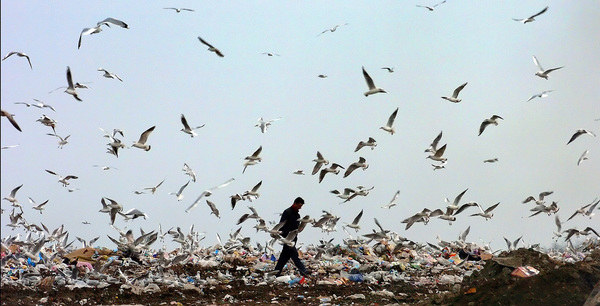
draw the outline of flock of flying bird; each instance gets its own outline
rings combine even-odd
[[[401,221],[407,230],[416,223],[426,224],[434,217],[453,223],[458,215],[468,209],[477,211],[470,214],[489,220],[500,203],[484,207],[476,202],[459,203],[469,189],[465,189],[451,202],[446,198],[447,207],[431,210],[426,208]],[[256,220],[255,229],[269,234],[272,239],[267,245],[272,246],[277,239],[281,244],[293,245],[295,236],[308,224],[327,232],[335,231],[337,222],[340,218],[325,210],[320,218],[316,219],[306,216],[301,219],[301,228],[285,237],[279,236],[282,223],[269,226],[253,206],[248,206],[250,213],[243,214],[238,220],[239,225],[250,219]],[[557,230],[554,237],[563,237],[567,240],[574,236],[599,235],[591,226],[581,230],[573,228],[563,231],[558,215],[559,207],[555,201],[548,205],[543,200],[554,192],[541,192],[537,199],[530,195],[523,203],[535,202],[530,218],[541,213],[554,214]],[[322,183],[326,175],[337,175],[343,170],[344,179],[358,169],[367,170],[369,165],[363,156],[346,167],[334,162],[330,163],[321,152],[317,150],[311,175],[318,175],[318,183]],[[147,151],[152,149],[150,137],[156,126],[152,126],[141,133],[139,139],[129,146],[123,142],[124,132],[118,128],[109,133],[100,127],[104,137],[108,139],[107,152],[118,158],[120,149],[131,147]],[[62,236],[63,231],[51,233],[47,228],[29,224],[23,216],[23,208],[17,198],[17,192],[24,185],[19,185],[5,198],[13,207],[8,226],[15,228],[20,225],[47,233],[49,237]],[[117,216],[123,217],[125,221],[140,218],[146,219],[147,214],[134,207],[124,212],[124,207],[112,198],[100,197],[102,207],[99,212],[108,214],[113,228]],[[437,163],[432,164],[433,170],[444,169],[448,159],[444,155],[447,144],[438,147],[442,137],[441,131],[425,151],[427,158]],[[187,214],[204,200],[213,215],[220,219],[220,213],[216,204],[207,199],[218,189],[224,188],[236,179],[232,178],[222,183],[205,190],[184,210]],[[112,26],[128,29],[128,23],[110,17],[96,23],[95,27],[85,28],[80,33],[77,48],[81,48],[84,37],[99,33]],[[232,211],[239,201],[252,201],[260,198],[262,180],[251,188],[230,196]],[[374,187],[357,186],[356,188],[346,188],[342,191],[330,190],[345,203],[359,196],[367,196]],[[198,242],[198,233],[191,229],[188,235],[183,234],[181,228],[164,233],[160,230],[161,237],[168,233],[185,248]],[[77,89],[88,89],[86,85],[74,81],[70,67],[66,67],[66,85],[65,92],[81,103]],[[63,137],[56,133],[57,122],[45,114],[37,122],[52,128],[53,133],[46,134],[57,138],[59,149],[67,145],[70,135]],[[179,201],[184,200],[183,193],[190,182],[196,182],[196,172],[185,162],[182,171],[190,177],[189,181],[180,187],[178,191],[169,193]],[[388,92],[377,85],[363,66],[362,73],[367,86],[365,97]],[[380,230],[362,236],[371,239],[400,239],[399,235],[383,228],[375,217],[375,222]],[[242,174],[251,166],[259,165],[263,147],[261,146],[244,158]],[[567,221],[579,215],[591,218],[600,201],[596,200],[578,209]],[[180,130],[194,138],[198,136],[197,130],[206,125],[190,125],[182,113],[179,120],[184,127]],[[494,114],[482,121],[478,133],[479,137],[491,125],[497,126],[503,118]],[[395,135],[394,122],[398,113],[397,107],[380,129],[391,135]],[[120,247],[132,246],[131,230],[126,234],[117,229],[121,235],[120,239],[108,238]],[[532,60],[539,70],[534,75],[547,80],[550,73],[564,67],[544,69],[534,55]],[[469,82],[464,82],[453,91],[451,96],[440,97],[452,103],[461,103],[459,95]],[[249,237],[241,237],[239,228],[236,233],[230,234],[229,246],[237,244],[248,246]],[[57,177],[64,188],[79,177],[71,174],[64,176],[50,170],[45,171]],[[263,134],[275,122],[284,118],[266,120],[261,117],[255,125]],[[373,151],[378,144],[372,136],[365,141],[360,141],[353,152],[357,152],[367,146]],[[158,234],[153,231],[141,235],[138,244],[148,245],[156,240]],[[343,227],[359,231],[364,210],[361,210],[351,223],[346,223]],[[35,103],[15,102],[22,105],[55,111],[54,107],[34,98]],[[579,128],[568,141],[567,145],[583,135],[596,136],[593,132]],[[224,53],[199,36],[199,41],[219,57],[225,57]],[[380,208],[389,209],[398,205],[400,191],[397,190],[389,203],[383,204]],[[5,60],[14,55],[26,58],[31,69],[33,69],[30,57],[22,52],[10,51],[1,61]],[[513,20],[526,24],[548,11],[546,7],[539,12],[526,18]],[[2,113],[18,131],[22,131],[12,114],[2,108]],[[165,180],[158,184],[133,193],[140,194],[148,193],[155,194]],[[98,68],[103,77],[123,81],[121,77],[102,68]],[[49,200],[38,204],[29,196],[29,201],[40,214]],[[193,9],[168,7],[164,8],[178,13],[195,11]],[[319,35],[332,33],[347,23],[323,30]],[[551,89],[532,96],[528,100],[547,97]],[[511,242],[504,237],[509,249],[516,248],[521,238]],[[431,6],[417,5],[432,12],[446,0]],[[355,239],[347,232],[352,239],[344,241],[350,244],[365,240]],[[577,165],[587,158],[587,149],[578,161]],[[489,163],[498,162],[498,157],[483,161]],[[303,169],[292,172],[297,175],[305,175]],[[391,73],[395,72],[393,67],[381,67]],[[269,56],[281,56],[271,52],[263,52]],[[468,229],[460,235],[464,242]],[[78,237],[85,244],[92,244],[97,238],[89,243]],[[102,170],[110,170],[105,165]],[[325,74],[318,78],[327,78]]]

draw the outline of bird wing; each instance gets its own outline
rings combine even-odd
[[[323,164],[322,162],[316,162],[315,166],[313,168],[312,175],[316,174],[319,171]]]
[[[229,179],[223,183],[217,186],[211,188],[208,190],[212,190],[222,188],[228,185],[236,179],[233,178],[231,178]]]
[[[363,75],[369,88],[370,89],[374,89],[376,88],[372,79],[369,75],[364,68],[363,66],[362,69]]]
[[[177,195],[180,195],[183,191],[188,185],[190,183],[189,179],[188,182],[180,187],[179,191],[178,191]]]
[[[68,84],[68,88],[74,88],[73,85],[72,77],[70,69],[70,68],[68,65],[66,75]]]
[[[493,205],[487,209],[485,211],[486,214],[489,213],[497,207],[500,203],[497,203]]]
[[[481,123],[480,127],[478,136],[479,135],[481,135],[484,131],[486,127],[490,124],[491,124],[488,119],[486,119]]]
[[[578,131],[575,133],[574,133],[568,142],[567,145],[571,143],[573,141],[578,137],[583,134],[582,132]]]
[[[211,48],[215,48],[213,46],[204,40],[199,36],[198,35],[198,40],[199,38],[200,42]]]
[[[186,130],[190,130],[190,128],[184,115],[182,113],[181,116],[181,121],[184,126],[184,127]]]
[[[359,222],[363,214],[363,210],[361,210],[361,211],[354,219],[352,223],[352,224],[357,225],[358,225]]]
[[[396,109],[390,116],[388,120],[386,125],[391,128],[393,124],[395,119],[398,112],[398,108],[396,108]]]
[[[124,22],[120,20],[109,17],[97,23],[98,26],[102,24],[109,23],[119,26],[123,28],[128,28],[128,25]]]
[[[460,92],[468,83],[469,82],[465,82],[465,83],[461,85],[455,89],[452,96],[453,98],[457,98],[457,97]]]
[[[544,71],[545,74],[548,74],[553,71],[563,68],[565,66],[561,66],[561,67],[552,68]]]
[[[261,153],[262,149],[262,146],[261,146],[251,155],[254,157],[259,157],[257,156]]]
[[[259,189],[262,184],[262,181],[261,181],[253,187],[251,191],[254,192],[255,192]]]
[[[559,234],[561,231],[562,223],[560,222],[559,217],[558,215],[555,215],[555,223],[557,227]]]
[[[439,157],[440,157],[444,154],[447,144],[446,144],[443,146],[435,152],[434,156]]]
[[[542,71],[544,71],[544,70],[538,60],[534,55],[533,57],[533,61],[536,66]]]
[[[544,13],[548,10],[549,7],[547,6],[539,12],[529,17],[530,18],[534,18]]]
[[[46,169],[45,171],[51,174],[56,175],[58,175],[54,172]]]
[[[148,129],[141,134],[138,142],[142,144],[144,144],[147,140],[150,134],[155,128],[155,126],[152,126],[152,127]]]
[[[453,203],[454,206],[457,206],[463,196],[468,190],[468,188],[467,188],[456,197]]]

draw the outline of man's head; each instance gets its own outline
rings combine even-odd
[[[297,197],[294,201],[292,207],[293,208],[298,211],[299,211],[302,206],[303,206],[305,202],[304,201],[301,197]]]

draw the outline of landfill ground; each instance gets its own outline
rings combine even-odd
[[[230,273],[231,280],[203,286],[188,284],[182,288],[164,286],[151,292],[116,284],[103,288],[69,288],[42,281],[33,289],[4,284],[1,289],[1,305],[129,305],[133,304],[152,305],[229,304],[260,304],[267,303],[290,304],[404,304],[427,305],[431,304],[478,305],[599,305],[600,292],[600,249],[596,249],[582,260],[574,263],[556,261],[545,254],[529,249],[523,249],[502,253],[483,264],[483,269],[463,278],[462,283],[442,284],[438,282],[416,285],[408,281],[387,282],[383,283],[345,281],[340,284],[319,284],[320,280],[331,278],[328,274],[314,275],[304,284],[295,284],[291,286],[285,282],[245,285],[241,279],[250,274],[250,270],[232,266],[227,270],[221,268],[203,269],[190,263],[172,267],[174,273],[186,275],[213,276],[217,273]],[[533,266],[539,270],[539,274],[526,278],[511,276],[514,266]],[[408,274],[426,276],[439,280],[440,275],[432,276],[425,269],[403,271]],[[52,273],[42,277],[52,279]]]

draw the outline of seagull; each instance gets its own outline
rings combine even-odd
[[[320,172],[319,181],[320,184],[327,173],[333,173],[337,175],[340,171],[341,170],[337,168],[345,169],[344,167],[336,163],[333,163],[330,167],[322,169]]]
[[[447,161],[443,161],[442,163],[438,165],[432,164],[431,164],[433,168],[434,172],[436,170],[440,170],[445,168],[445,166],[447,163]]]
[[[442,98],[449,101],[454,103],[458,103],[462,101],[462,99],[458,99],[458,96],[461,91],[468,83],[469,82],[465,82],[465,83],[461,85],[454,90],[452,95],[451,97],[447,97],[443,96],[440,98]]]
[[[100,33],[102,30],[101,26],[104,25],[108,26],[109,28],[108,24],[99,23],[96,27],[89,28],[85,28],[81,31],[78,42],[78,49],[80,49],[82,38],[84,35],[88,35]]]
[[[298,231],[298,229],[295,230],[292,231],[291,230],[285,238],[281,237],[280,236],[279,240],[282,245],[284,244],[290,246],[288,247],[293,247],[295,244],[295,239],[297,235]]]
[[[388,132],[392,135],[396,132],[392,126],[398,112],[398,108],[396,108],[396,109],[390,116],[385,126],[379,128],[387,132]]]
[[[1,109],[0,112],[2,117],[6,117],[13,126],[14,127],[20,132],[23,132],[14,118],[14,114],[12,114],[8,112],[3,109]]]
[[[351,224],[346,224],[346,227],[348,227],[352,228],[356,230],[357,233],[360,228],[360,226],[358,224],[363,214],[363,210],[361,210],[361,212],[356,216]]]
[[[570,239],[573,235],[577,235],[577,236],[581,235],[585,235],[586,236],[593,232],[596,236],[600,237],[600,236],[594,229],[590,227],[586,227],[584,230],[580,231],[576,229],[571,229],[563,231],[568,233],[566,239],[565,237],[565,241]]]
[[[299,169],[295,171],[294,170],[293,174],[300,175],[305,175],[304,170],[300,169]]]
[[[73,84],[71,72],[69,66],[67,66],[66,76],[68,84],[68,86],[65,92],[71,95],[77,100],[81,102],[82,100],[78,97],[77,93]]]
[[[593,199],[595,200],[588,204],[587,204],[576,210],[574,214],[570,216],[567,220],[568,221],[575,217],[576,215],[580,214],[583,216],[589,216],[590,218],[594,215],[593,212],[596,207],[600,202],[600,200]]]
[[[8,197],[4,197],[3,199],[8,201],[13,205],[17,204],[18,202],[18,200],[16,198],[16,194],[19,189],[23,186],[23,184],[13,189]]]
[[[331,190],[330,193],[336,194],[336,196],[340,198],[345,200],[349,200],[354,197],[356,193],[355,190],[354,190],[350,188],[345,188],[343,193],[342,193],[336,189],[337,190]]]
[[[420,5],[416,5],[416,7],[419,7],[428,9],[430,11],[434,11],[434,8],[444,3],[446,3],[446,0],[443,1],[431,6]]]
[[[103,169],[104,171],[112,169],[118,170],[118,168],[110,166],[103,166],[97,165],[93,165],[93,167],[100,167],[102,171]]]
[[[487,159],[482,162],[486,163],[493,163],[498,162],[499,159],[497,158],[493,158],[491,159]]]
[[[362,141],[359,142],[354,152],[356,152],[362,148],[366,146],[372,147],[371,148],[372,151],[377,145],[376,140],[371,137],[369,137],[369,138],[366,142]]]
[[[45,171],[51,174],[59,177],[59,181],[65,188],[68,184],[69,186],[68,180],[71,179],[78,179],[78,177],[73,175],[68,175],[65,177],[63,177],[52,171],[46,169]]]
[[[393,73],[394,71],[394,67],[383,67],[380,69],[384,69],[386,70],[390,73]]]
[[[376,87],[372,79],[366,71],[363,65],[362,69],[363,75],[367,84],[369,89],[368,91],[364,93],[365,97],[366,97],[373,94],[380,93],[387,93],[386,91],[380,88]]]
[[[185,8],[180,8],[168,7],[163,9],[169,9],[174,10],[176,13],[180,13],[182,11],[187,11],[194,12],[194,10],[193,9]]]
[[[101,71],[105,73],[102,75],[106,78],[110,78],[119,80],[119,81],[123,82],[123,81],[119,76],[104,69],[100,67],[100,68],[97,69],[97,71]]]
[[[27,58],[29,64],[31,69],[32,69],[32,65],[29,56],[27,54],[20,52],[12,51],[10,52],[2,58],[2,61],[6,60],[9,57],[13,55],[16,55],[20,57],[24,57]]]
[[[557,227],[557,231],[553,233],[556,237],[556,239],[560,238],[562,235],[562,230],[561,232],[562,226],[562,222],[560,220],[558,215],[556,213],[555,218],[555,223]]]
[[[259,153],[260,154],[262,150],[262,146],[259,146],[259,147],[252,155],[248,156],[245,157],[245,160],[259,161],[258,162],[262,161],[262,159],[263,158],[259,157]]]
[[[59,139],[58,146],[59,149],[62,149],[64,145],[66,145],[68,142],[68,138],[72,135],[68,135],[64,138],[56,134],[51,133],[47,133],[46,135],[53,136],[57,137]]]
[[[118,213],[125,217],[125,220],[130,220],[135,219],[139,217],[144,217],[142,218],[146,219],[147,215],[141,211],[135,208],[133,208],[131,209],[125,213]]]
[[[183,191],[188,185],[190,181],[189,180],[186,184],[182,185],[178,191],[179,192],[174,193],[174,192],[169,193],[170,195],[174,195],[176,196],[178,201],[181,201],[184,197],[182,193]]]
[[[441,149],[436,150],[434,154],[427,157],[425,157],[436,161],[445,162],[447,161],[447,158],[441,156],[444,154],[447,145],[445,143],[445,145],[440,148]]]
[[[14,145],[2,146],[0,149],[4,150],[7,149],[18,147],[20,145],[16,144],[18,145]]]
[[[387,204],[380,206],[383,208],[391,209],[390,208],[397,205],[396,200],[398,199],[400,192],[400,190],[398,190],[394,195],[391,201]]]
[[[323,74],[319,74],[318,77],[321,78],[327,78],[328,76]]]
[[[212,195],[212,191],[216,189],[222,188],[228,185],[235,180],[232,178],[219,185],[210,188],[202,192],[198,198],[185,210],[186,213],[198,205],[201,198],[206,196],[207,197],[211,195]]]
[[[209,47],[208,50],[209,51],[214,52],[220,57],[224,57],[224,56],[219,49],[216,48],[204,40],[199,36],[198,37],[199,41]]]
[[[548,10],[548,6],[547,6],[539,12],[529,17],[521,19],[511,18],[515,21],[520,22],[524,24],[535,21],[535,17],[536,17],[544,13]]]
[[[468,188],[467,188],[456,196],[453,202],[447,206],[447,209],[451,209],[453,212],[459,209],[459,205],[458,205],[460,201],[464,195],[468,190]],[[450,203],[447,197],[445,200],[448,203]]]
[[[424,151],[425,153],[429,152],[435,154],[435,153],[437,150],[437,146],[442,137],[442,132],[444,131],[440,131],[440,132],[434,139],[428,148]]]
[[[215,204],[212,202],[208,200],[206,200],[207,205],[208,205],[211,210],[211,214],[213,214],[218,218],[220,218],[219,210],[217,209]]]
[[[312,161],[316,162],[315,166],[313,168],[312,175],[315,175],[320,169],[323,165],[328,165],[329,163],[329,161],[325,159],[324,158],[322,154],[318,151],[317,152],[317,158],[312,160]]]
[[[200,125],[202,126],[193,127],[195,128],[190,128],[184,115],[182,113],[181,115],[181,121],[184,127],[184,128],[180,130],[190,135],[193,137],[198,135],[194,130],[201,128],[205,126],[205,124]]]
[[[46,126],[50,126],[53,130],[55,133],[55,127],[57,122],[54,120],[50,118],[43,114],[42,117],[36,120],[37,121],[41,122],[42,124]]]
[[[330,32],[335,32],[339,27],[344,25],[348,25],[348,23],[344,23],[346,24],[340,25],[339,24],[329,29],[327,29],[323,31],[318,35],[316,36],[319,36],[329,31]]]
[[[266,55],[270,57],[275,56],[280,56],[280,54],[268,52],[264,52],[261,54]]]
[[[528,102],[535,98],[543,98],[548,97],[548,93],[549,93],[555,90],[547,90],[542,92],[531,96],[527,101]]]
[[[162,185],[165,180],[164,178],[162,181],[155,186],[151,187],[147,187],[143,189],[146,190],[150,190],[152,194],[154,194],[158,188]]]
[[[587,156],[589,152],[589,150],[587,150],[582,153],[582,154],[579,158],[577,163],[578,167],[583,160],[587,160],[588,158]]]
[[[261,181],[258,183],[250,190],[245,191],[242,195],[242,198],[252,199],[250,198],[254,195],[255,199],[258,199],[260,195],[258,192],[258,190],[261,186],[262,185],[262,181]]]
[[[97,23],[98,27],[99,26],[102,24],[109,26],[108,23],[111,23],[120,27],[124,28],[129,29],[129,26],[124,22],[120,20],[109,17]]]
[[[149,151],[151,148],[151,146],[145,144],[150,134],[155,128],[155,126],[152,126],[152,127],[143,132],[140,136],[139,140],[132,145],[132,147],[134,147],[142,149],[146,151]]]
[[[87,85],[77,82],[74,84],[74,88],[78,88],[89,89],[89,87]],[[49,94],[54,92],[59,89],[66,88],[68,87],[64,86],[60,86],[62,87],[58,87],[48,92]],[[85,82],[88,83],[93,83],[91,82]]]
[[[497,115],[493,115],[488,119],[486,119],[481,123],[478,136],[480,136],[488,125],[493,124],[497,126],[498,124],[497,119],[502,119],[503,121],[503,118]]]
[[[258,120],[258,122],[255,126],[255,127],[259,127],[262,133],[266,133],[265,132],[268,126],[270,126],[272,122],[282,119],[282,117],[265,121],[261,116]]]
[[[516,250],[517,249],[517,245],[520,241],[522,237],[521,235],[520,237],[515,240],[515,241],[511,243],[506,237],[503,237],[506,243],[507,243],[508,249],[510,251]]]
[[[481,212],[479,213],[473,214],[470,216],[480,216],[485,218],[486,220],[486,221],[493,217],[493,215],[491,212],[500,204],[499,202],[491,206],[484,211],[480,205],[478,203],[477,205],[479,208]]]
[[[580,136],[584,134],[586,134],[590,135],[594,137],[596,137],[596,136],[593,132],[585,130],[586,129],[578,129],[572,136],[568,142],[567,141],[567,145],[574,141],[576,139]]]
[[[553,194],[553,191],[544,191],[539,193],[538,198],[540,200],[536,200],[535,197],[531,196],[529,196],[523,201],[522,202],[523,204],[533,201],[538,205],[544,204],[545,202],[543,201],[545,197],[550,195]]]
[[[184,171],[186,175],[189,175],[192,179],[193,182],[196,182],[196,175],[195,173],[187,163],[184,163],[184,165],[182,171]]]
[[[553,71],[563,68],[564,66],[559,67],[550,69],[544,70],[535,56],[533,56],[533,60],[535,65],[539,68],[539,71],[536,72],[535,75],[545,79],[547,80],[548,78],[548,74]]]
[[[363,168],[363,171],[367,169],[369,166],[366,162],[365,158],[361,157],[359,157],[359,161],[357,162],[352,163],[346,170],[343,177],[345,177],[344,178],[348,176],[355,170],[359,168]]]

